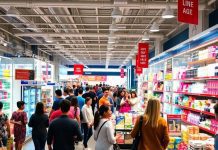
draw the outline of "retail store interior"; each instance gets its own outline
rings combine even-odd
[[[108,99],[112,113],[109,120],[112,125],[115,143],[121,149],[132,149],[137,139],[132,136],[136,125],[140,125],[140,116],[146,116],[147,110],[158,111],[148,107],[150,100],[157,100],[160,105],[160,113],[159,118],[163,118],[166,122],[169,139],[166,146],[161,143],[162,149],[175,150],[218,150],[218,12],[218,0],[74,0],[0,0],[0,102],[4,105],[0,112],[0,130],[6,134],[0,134],[0,149],[5,148],[9,150],[20,150],[16,137],[15,126],[22,126],[25,131],[25,137],[20,144],[23,150],[45,150],[36,148],[36,144],[33,137],[33,126],[29,125],[30,118],[36,113],[36,104],[41,102],[44,106],[46,115],[50,118],[53,112],[62,110],[62,102],[58,103],[58,110],[54,109],[54,103],[57,99],[57,90],[61,90],[63,94],[62,98],[70,97],[69,91],[73,90],[73,95],[77,97],[79,108],[78,90],[83,89],[83,95],[87,93],[87,87],[96,95],[92,98],[93,120],[91,124],[84,121],[83,107],[80,108],[80,121],[75,121],[76,112],[73,120],[81,128],[82,140],[78,142],[72,140],[75,149],[101,150],[96,144],[102,142],[94,138],[98,128],[94,129],[95,119],[95,112],[100,112],[101,105],[102,95],[104,99],[105,90],[109,92]],[[27,122],[17,123],[13,112],[23,111],[27,118]],[[84,141],[86,130],[81,126],[85,123],[93,132],[88,140],[88,147]],[[149,148],[143,136],[136,148],[143,150],[143,144]],[[55,142],[49,147],[49,139],[44,146],[46,150],[55,150]],[[25,102],[25,109],[17,111],[19,101]],[[49,122],[48,133],[52,123],[61,118],[61,117]],[[137,104],[131,103],[131,99],[137,99]],[[128,109],[121,106],[126,104],[132,107]],[[107,150],[113,149],[114,145],[110,144]],[[7,144],[2,141],[5,135]],[[4,119],[2,114],[6,115],[7,120]],[[147,126],[141,131],[146,132]],[[129,98],[124,95],[129,92]],[[59,150],[69,150],[65,147]],[[6,130],[9,123],[10,129]],[[126,93],[120,96],[121,92]]]

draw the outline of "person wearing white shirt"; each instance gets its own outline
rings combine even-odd
[[[82,125],[84,133],[84,135],[83,144],[85,149],[88,149],[88,144],[87,146],[88,141],[92,135],[93,134],[92,129],[93,124],[94,122],[94,118],[91,105],[92,103],[92,99],[89,97],[87,97],[85,101],[85,105],[82,108],[82,112],[83,116]]]
[[[131,110],[136,111],[138,111],[139,107],[138,108],[139,101],[137,97],[137,95],[135,91],[132,91],[131,94],[130,104],[131,106]]]
[[[113,150],[113,144],[117,143],[116,142],[116,138],[114,135],[114,128],[112,123],[110,119],[112,114],[112,113],[109,107],[104,105],[103,104],[95,114],[94,123],[94,139],[96,142],[95,150]]]

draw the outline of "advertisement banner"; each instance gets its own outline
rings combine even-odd
[[[142,68],[148,68],[148,58],[149,60],[148,54],[149,44],[147,43],[138,43],[138,59],[139,61],[138,66]]]
[[[121,68],[120,75],[121,78],[124,78],[125,76],[124,68]]]
[[[106,82],[107,80],[107,76],[80,76],[80,80],[83,81],[88,81],[86,82],[91,81],[102,82]]]
[[[15,72],[15,80],[34,80],[34,75],[35,77],[34,73],[34,70],[20,69],[16,69]]]
[[[167,120],[169,132],[170,135],[174,135],[177,136],[181,135],[181,115],[169,115],[168,113],[167,118]]]
[[[81,64],[74,64],[74,75],[83,75],[84,71],[83,73],[84,66]]]
[[[142,74],[142,68],[138,66],[139,62],[138,55],[136,55],[136,74],[138,74],[138,75]]]
[[[198,25],[198,0],[178,0],[178,20],[179,22],[183,22],[185,23]]]

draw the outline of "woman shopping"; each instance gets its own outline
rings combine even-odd
[[[18,101],[17,104],[18,110],[14,112],[13,112],[12,116],[10,120],[11,123],[14,124],[14,137],[15,139],[14,138],[15,144],[15,150],[22,150],[22,147],[25,140],[26,134],[27,115],[25,111],[24,113],[25,103],[22,101]]]
[[[94,121],[94,140],[96,141],[96,145],[95,150],[113,150],[113,145],[116,141],[116,139],[114,135],[114,129],[111,121],[110,120],[112,113],[109,107],[102,105],[99,109],[95,114]]]
[[[42,102],[38,102],[36,105],[36,109],[34,114],[30,117],[30,122],[29,120],[28,126],[33,128],[32,133],[32,137],[35,148],[35,150],[45,150],[45,146],[47,134],[47,129],[46,129],[49,125],[49,121],[48,117],[45,113],[45,111],[44,104]]]
[[[137,135],[138,131],[141,130],[141,138],[138,147],[139,150],[165,150],[167,147],[169,142],[169,138],[168,131],[167,122],[161,117],[160,116],[160,104],[159,100],[154,99],[150,99],[148,102],[148,105],[145,113],[142,117],[142,124],[141,129],[139,129],[139,124],[141,117],[138,118],[134,127],[132,131],[131,130],[131,135],[134,139]]]
[[[137,95],[135,91],[132,91],[131,94],[130,102],[131,108],[131,110],[136,111],[134,112],[138,111],[139,107],[138,108],[139,101],[137,97]]]
[[[131,109],[130,94],[126,91],[125,95],[122,99],[120,103],[120,108],[119,112],[122,113],[126,113],[130,111]]]

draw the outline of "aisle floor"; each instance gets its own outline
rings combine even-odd
[[[23,150],[34,150],[34,145],[32,139],[31,141],[25,144]],[[95,148],[95,142],[93,136],[92,136],[89,141],[88,144],[89,148],[92,150],[96,149]],[[76,144],[75,150],[83,150],[83,146],[82,142],[78,142],[80,143],[77,145]],[[46,149],[44,150],[48,150],[48,149],[46,144]]]

